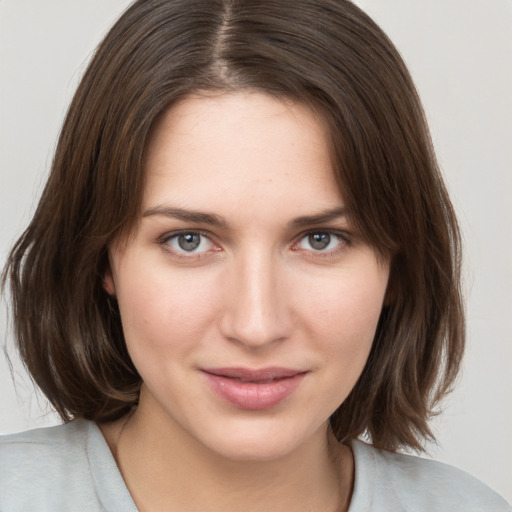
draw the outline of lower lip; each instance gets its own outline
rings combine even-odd
[[[275,406],[282,402],[294,392],[300,384],[306,373],[301,373],[288,377],[270,382],[263,383],[251,382],[245,382],[235,379],[204,372],[210,386],[215,393],[232,405],[240,409],[253,410],[261,410],[270,408]]]

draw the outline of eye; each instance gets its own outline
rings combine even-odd
[[[318,232],[311,232],[306,234],[297,244],[300,249],[316,251],[317,252],[331,252],[340,248],[344,241],[341,235],[331,232],[325,231],[320,231]]]
[[[212,249],[214,243],[206,236],[198,232],[190,232],[182,232],[176,233],[168,237],[164,242],[174,252],[183,254],[184,253],[194,254],[206,252]]]

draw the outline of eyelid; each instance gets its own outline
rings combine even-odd
[[[210,232],[200,229],[178,229],[180,230],[166,232],[155,241],[163,250],[174,257],[189,260],[197,259],[206,257],[209,253],[222,251],[222,249],[216,241],[214,236]],[[295,237],[295,241],[292,244],[291,249],[298,252],[301,251],[309,253],[315,257],[320,258],[327,258],[332,257],[343,251],[346,247],[352,244],[352,235],[345,230],[329,228],[317,228],[304,231]],[[200,252],[188,252],[184,250],[175,250],[169,245],[168,241],[183,234],[197,234],[208,239],[214,248]],[[328,234],[338,239],[340,243],[334,249],[328,250],[305,249],[297,246],[304,238],[313,234],[320,234]]]
[[[344,230],[329,228],[319,228],[315,229],[310,229],[299,234],[296,238],[291,248],[298,251],[306,251],[318,257],[328,257],[336,254],[352,243],[351,234]],[[338,239],[340,243],[336,248],[329,250],[302,249],[297,247],[300,242],[305,238],[315,234],[327,234]]]
[[[171,231],[166,233],[157,239],[157,244],[165,251],[175,257],[191,260],[196,258],[205,257],[210,252],[216,252],[220,250],[220,248],[213,238],[211,234],[200,229],[180,229],[175,231]],[[188,252],[184,250],[176,250],[170,246],[169,241],[185,234],[196,234],[209,240],[213,247],[217,247],[213,251],[210,249],[199,252]]]

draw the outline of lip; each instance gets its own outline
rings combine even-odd
[[[273,367],[258,369],[252,369],[240,367],[227,367],[225,368],[206,368],[202,370],[211,389],[220,397],[237,408],[249,410],[259,410],[268,409],[277,405],[283,401],[295,391],[308,372],[301,370],[278,367]]]

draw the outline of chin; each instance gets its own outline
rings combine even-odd
[[[224,458],[234,461],[244,461],[267,462],[281,459],[307,446],[326,431],[323,424],[320,428],[303,430],[295,426],[294,428],[283,426],[262,425],[260,421],[252,425],[242,425],[234,429],[230,429],[228,435],[224,432],[216,434],[210,430],[208,437],[202,441],[207,448]]]

